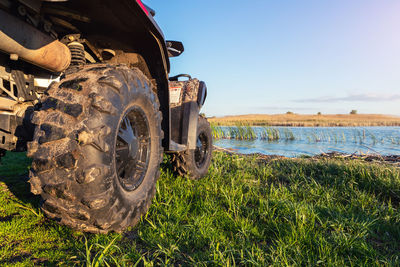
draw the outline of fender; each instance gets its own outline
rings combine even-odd
[[[174,151],[182,151],[186,149],[195,149],[197,140],[197,125],[199,113],[205,101],[207,93],[207,88],[205,82],[190,78],[188,81],[174,81],[174,76],[169,84],[171,115],[171,140],[176,143],[182,145],[175,148]]]
[[[124,51],[126,53],[136,53],[141,55],[145,60],[151,75],[148,79],[153,79],[157,86],[157,94],[161,105],[160,109],[163,115],[162,128],[164,132],[163,147],[168,150],[170,143],[170,115],[168,85],[168,74],[170,70],[170,63],[164,35],[152,17],[150,13],[145,11],[145,6],[141,5],[141,1],[137,0],[116,0],[112,1],[106,0],[71,0],[61,2],[57,1],[51,2],[43,2],[42,7],[43,13],[51,15],[52,10],[63,8],[66,10],[80,14],[85,9],[84,19],[74,21],[74,26],[79,29],[81,34],[91,43],[99,45],[101,47]]]

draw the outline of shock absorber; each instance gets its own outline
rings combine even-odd
[[[70,67],[73,67],[83,65],[86,63],[85,56],[84,45],[76,41],[72,42],[67,44],[69,45],[67,45],[70,50],[71,54],[71,63]]]

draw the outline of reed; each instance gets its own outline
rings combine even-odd
[[[222,128],[217,126],[211,125],[211,131],[213,139],[226,139],[224,131],[221,129]]]
[[[274,141],[278,141],[281,139],[281,135],[279,130],[275,128],[265,127],[261,129],[260,138],[261,140]]]
[[[263,127],[257,127],[245,126],[239,123],[235,126],[219,126],[213,125],[211,126],[213,139],[217,140],[226,139],[249,141],[262,140],[260,141],[275,142],[284,141],[288,142],[293,141],[299,141],[303,140],[312,143],[328,142],[329,143],[342,143],[351,142],[355,144],[366,145],[387,144],[396,145],[400,145],[400,137],[396,136],[384,137],[378,137],[373,133],[366,129],[358,130],[360,129],[355,130],[351,133],[346,135],[344,131],[341,132],[325,130],[317,130],[305,135],[295,132],[289,128]]]
[[[248,126],[244,126],[238,125],[234,127],[228,127],[228,128],[224,130],[221,127],[217,126],[211,126],[211,130],[213,138],[216,139],[229,139],[242,140],[246,140],[250,141],[252,140],[256,140],[258,137],[255,131],[252,127]]]

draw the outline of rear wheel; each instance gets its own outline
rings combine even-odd
[[[147,212],[155,192],[156,181],[159,176],[159,167],[162,157],[162,146],[161,116],[158,100],[153,92],[151,84],[139,69],[132,69],[122,66],[92,65],[84,68],[56,84],[52,85],[48,91],[48,97],[44,99],[42,109],[34,114],[33,122],[37,125],[33,141],[29,145],[29,155],[34,159],[30,173],[31,191],[36,194],[41,194],[43,201],[42,209],[47,216],[57,220],[62,224],[84,231],[105,233],[111,231],[121,231],[137,223],[141,215]]]
[[[199,116],[198,120],[197,133],[197,138],[196,149],[172,154],[172,162],[174,170],[178,175],[183,176],[188,175],[192,179],[196,180],[201,178],[205,176],[208,172],[209,167],[211,162],[212,152],[212,141],[211,128],[209,123],[205,117]]]

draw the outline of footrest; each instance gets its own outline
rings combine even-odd
[[[185,145],[179,144],[171,140],[170,146],[170,150],[176,152],[180,152],[185,151],[187,150],[187,146]]]

